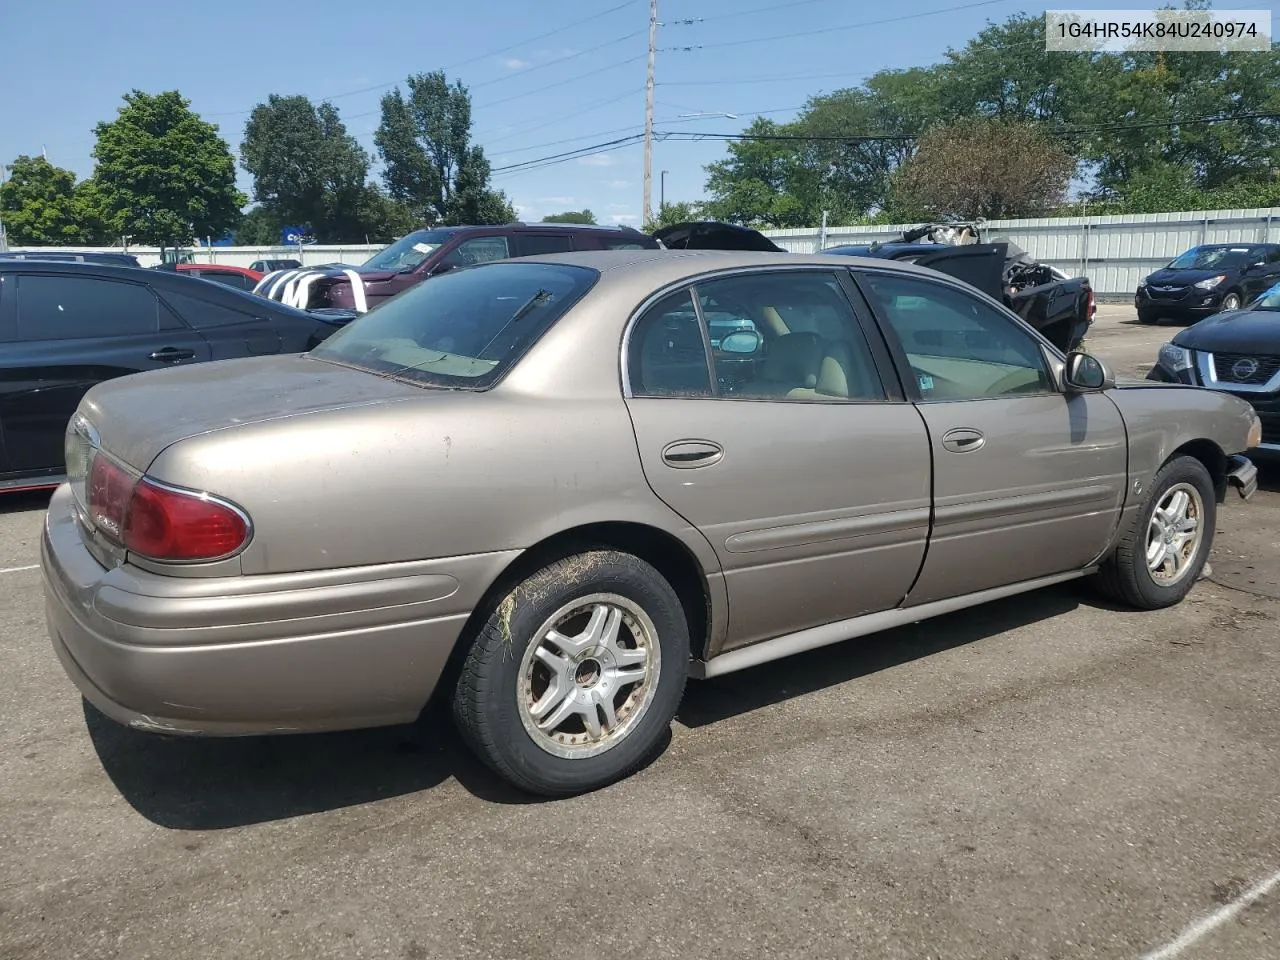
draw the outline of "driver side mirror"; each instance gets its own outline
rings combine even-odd
[[[1114,387],[1114,377],[1102,362],[1089,354],[1081,352],[1071,352],[1066,359],[1064,379],[1067,392],[1082,392],[1095,391]]]
[[[1248,268],[1249,271],[1254,271],[1264,269],[1266,265],[1266,261],[1256,261],[1258,262],[1251,263]]]
[[[430,275],[435,276],[454,270],[458,267],[457,263],[446,260],[440,262],[430,270]]]
[[[761,347],[762,337],[758,332],[750,330],[740,330],[729,334],[720,341],[720,351],[724,353],[744,355],[753,354]]]

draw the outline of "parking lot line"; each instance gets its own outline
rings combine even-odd
[[[1259,881],[1221,908],[1187,928],[1175,939],[1163,947],[1143,956],[1142,960],[1170,960],[1220,925],[1233,918],[1252,903],[1264,896],[1280,883],[1280,870]]]
[[[7,568],[0,568],[0,574],[13,573],[39,569],[39,564],[30,565]]]

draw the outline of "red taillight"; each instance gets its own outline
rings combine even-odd
[[[94,526],[117,542],[122,542],[126,515],[129,503],[137,478],[101,454],[94,456],[89,471],[87,501],[89,517]]]
[[[152,559],[175,561],[207,560],[232,554],[243,545],[249,533],[248,523],[241,513],[213,499],[157,485],[144,478],[134,488],[124,528],[124,547]]]
[[[178,490],[132,474],[103,455],[94,455],[89,474],[88,506],[90,519],[97,528],[130,551],[153,560],[177,562],[208,561],[233,554],[245,544],[250,532],[248,520],[243,513],[228,504],[197,492]]]

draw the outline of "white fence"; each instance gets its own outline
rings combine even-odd
[[[1188,248],[1205,243],[1233,243],[1280,242],[1280,207],[1154,214],[988,221],[983,228],[983,240],[1008,240],[1027,250],[1030,255],[1069,274],[1088,276],[1098,296],[1131,298],[1142,279]],[[884,241],[917,224],[885,226],[828,227],[824,245],[821,229],[762,230],[781,247],[793,252],[811,252],[839,244],[866,244],[876,240]]]
[[[1013,241],[1041,262],[1049,263],[1072,275],[1087,275],[1099,297],[1128,298],[1144,277],[1190,247],[1205,243],[1280,242],[1280,207],[1155,214],[990,221],[984,225],[984,239]],[[258,259],[301,259],[305,266],[339,262],[356,265],[368,259],[382,245],[350,244],[303,246],[300,258],[298,247],[204,247],[194,250],[194,260],[247,266]],[[794,252],[815,252],[825,246],[886,240],[915,225],[828,227],[824,240],[821,229],[763,230],[781,247]],[[159,247],[130,247],[144,267],[160,262]],[[43,248],[85,252],[101,248]]]
[[[219,263],[247,267],[255,261],[270,259],[300,259],[304,266],[334,263],[361,264],[386,244],[345,244],[341,245],[314,245],[304,246],[300,257],[298,247],[272,246],[238,247],[199,247],[190,251],[194,260],[203,263]],[[136,257],[142,266],[149,267],[161,262],[160,247],[130,246],[126,252]],[[52,252],[98,252],[106,250],[122,252],[120,247],[48,247],[11,245],[11,249],[27,251],[46,250]]]

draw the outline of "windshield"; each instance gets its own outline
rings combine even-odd
[[[534,341],[588,291],[598,277],[597,271],[572,265],[504,262],[460,269],[431,279],[379,304],[313,349],[311,356],[430,386],[482,389],[494,383]]]
[[[1192,249],[1177,257],[1169,264],[1169,268],[1180,269],[1212,270],[1222,268],[1236,268],[1250,262],[1249,255],[1252,249],[1242,246],[1200,246]]]
[[[419,230],[406,235],[397,240],[363,263],[362,267],[403,272],[415,268],[432,253],[451,238],[453,231],[443,230]]]

